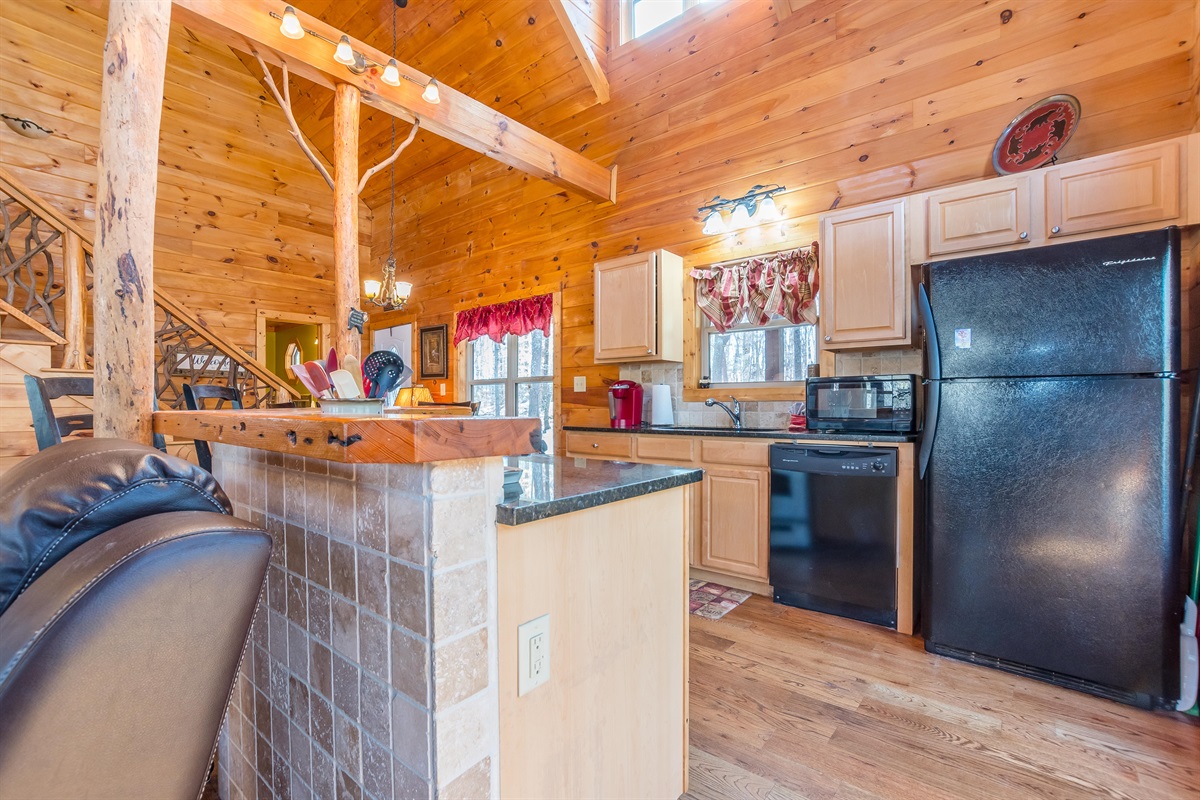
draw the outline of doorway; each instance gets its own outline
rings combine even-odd
[[[325,316],[300,314],[263,310],[259,310],[257,317],[256,334],[256,354],[264,366],[294,389],[299,398],[297,405],[312,405],[312,396],[290,369],[294,364],[323,359],[327,356],[331,339],[331,319]]]

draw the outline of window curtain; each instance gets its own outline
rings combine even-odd
[[[690,274],[695,280],[696,305],[722,334],[742,319],[754,325],[766,325],[776,314],[795,324],[816,322],[816,308],[814,302],[819,286],[818,246],[815,241],[810,247],[692,270]]]
[[[516,300],[510,302],[468,309],[457,313],[454,345],[486,336],[500,343],[506,334],[523,335],[534,330],[540,330],[549,337],[553,312],[553,294],[546,294],[534,297]]]

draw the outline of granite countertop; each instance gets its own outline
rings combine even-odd
[[[852,441],[859,442],[885,442],[896,443],[916,441],[920,434],[906,433],[848,433],[821,431],[790,432],[786,429],[745,429],[738,431],[731,428],[701,428],[693,426],[646,426],[630,429],[615,429],[610,427],[564,426],[563,430],[580,432],[699,436],[714,437],[731,437],[782,440]]]
[[[497,523],[503,525],[518,525],[698,482],[702,479],[703,470],[647,464],[549,456],[528,456],[505,459],[506,465],[521,468],[521,497],[497,504]]]

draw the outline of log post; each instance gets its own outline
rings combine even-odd
[[[76,232],[69,230],[64,235],[64,267],[66,318],[65,336],[67,340],[61,365],[61,369],[81,370],[86,368],[85,348],[86,344],[86,283],[84,249],[82,239]]]
[[[334,124],[334,233],[335,273],[334,277],[335,323],[334,343],[340,359],[350,355],[361,358],[361,336],[354,330],[348,330],[347,321],[352,307],[359,307],[361,299],[359,280],[358,159],[360,92],[358,88],[345,82],[336,85]]]
[[[154,342],[153,252],[160,124],[171,11],[171,0],[110,0],[103,64],[98,165],[96,241],[94,255],[95,354],[96,397],[94,406],[95,436],[124,438],[151,444],[155,379]]]

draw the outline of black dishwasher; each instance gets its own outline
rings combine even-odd
[[[896,541],[897,451],[891,448],[819,447],[808,445],[773,445],[770,449],[771,475],[769,576],[776,602],[895,628],[897,616],[896,599],[897,546]]]

